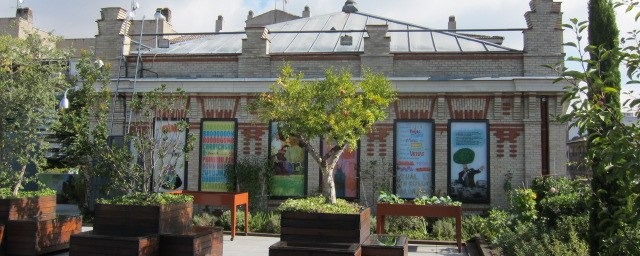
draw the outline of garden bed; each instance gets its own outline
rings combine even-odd
[[[269,256],[361,256],[361,249],[360,244],[356,243],[289,243],[285,241],[281,241],[274,244],[269,247]]]
[[[372,234],[362,246],[362,256],[408,256],[408,241],[407,237],[403,236],[399,236],[381,235]]]
[[[56,195],[50,195],[48,196],[41,196],[24,198],[0,199],[0,223],[5,223],[10,220],[27,220],[31,219],[48,220],[55,218],[56,206]]]
[[[7,254],[12,255],[37,255],[60,250],[69,249],[70,237],[74,234],[80,233],[82,226],[82,218],[79,216],[66,216],[48,220],[12,220],[7,223],[6,228],[5,246]]]
[[[354,243],[361,244],[367,239],[370,233],[370,208],[366,208],[358,214],[338,214],[316,213],[292,212],[283,212],[281,215],[281,241],[292,243]]]

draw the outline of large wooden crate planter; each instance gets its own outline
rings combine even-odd
[[[44,196],[24,198],[8,199],[0,199],[0,223],[5,223],[11,220],[27,220],[31,219],[48,220],[55,218],[56,206],[56,195],[51,195],[49,196]]]
[[[94,256],[157,256],[159,252],[159,238],[157,234],[135,237],[124,237],[99,235],[95,234],[91,231],[87,232],[84,232],[71,236],[71,244],[69,252],[69,256],[85,256],[89,255]]]
[[[96,204],[93,233],[100,235],[125,236],[137,237],[150,234],[173,233],[182,233],[187,232],[191,224],[193,205],[191,201],[186,203],[171,204],[156,206],[123,205],[101,204]]]
[[[362,256],[360,244],[356,243],[324,243],[320,244],[314,243],[289,243],[285,241],[281,241],[274,244],[269,247],[269,256]]]
[[[297,243],[354,243],[361,244],[366,240],[370,233],[370,208],[366,208],[358,214],[337,214],[315,213],[289,212],[283,212],[281,215],[281,240],[290,244]]]
[[[362,256],[408,256],[408,241],[407,237],[403,236],[399,236],[381,235],[372,234],[366,242],[361,246],[362,250]]]
[[[195,227],[190,231],[183,234],[160,234],[160,256],[172,256],[176,255],[189,256],[222,256],[223,250],[223,237],[222,228],[216,227]]]
[[[82,224],[82,218],[79,216],[64,216],[48,220],[12,220],[7,223],[6,228],[5,241],[6,253],[9,255],[36,255],[61,250],[68,249],[71,235],[76,234],[81,232]]]

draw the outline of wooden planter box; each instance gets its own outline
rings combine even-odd
[[[27,198],[7,199],[0,199],[0,223],[6,223],[10,220],[27,220],[31,219],[48,220],[55,218],[56,204],[56,198],[55,194],[50,196],[32,197]]]
[[[157,234],[137,237],[127,237],[111,236],[97,235],[90,231],[76,234],[71,237],[71,245],[69,251],[69,256],[84,256],[88,255],[97,256],[157,256],[159,248],[159,239]]]
[[[435,217],[453,217],[456,221],[456,243],[458,247],[458,252],[461,252],[462,244],[461,240],[462,234],[462,211],[461,206],[433,205],[417,205],[409,203],[401,204],[397,204],[377,203],[376,232],[378,234],[384,234],[385,216],[412,216]]]
[[[103,204],[96,204],[93,233],[99,235],[124,236],[137,237],[152,234],[175,233],[183,233],[188,231],[191,224],[193,205],[191,201],[187,203],[172,204],[157,206],[119,205]]]
[[[366,208],[358,214],[336,214],[314,213],[288,212],[281,213],[281,241],[288,242],[288,244],[301,243],[355,243],[360,244],[364,242],[370,234],[370,208]]]
[[[82,224],[82,218],[79,216],[66,216],[48,220],[13,220],[8,222],[6,226],[6,232],[5,236],[6,250],[7,254],[12,255],[37,255],[69,248],[70,239],[71,235],[76,234],[81,232]]]
[[[284,241],[281,241],[274,244],[269,247],[269,256],[362,256],[360,244],[354,243],[349,244],[347,243],[332,243],[316,244],[314,243],[310,244],[302,243],[290,244]]]
[[[223,237],[222,228],[216,227],[194,227],[191,231],[184,234],[161,234],[159,238],[160,240],[160,256],[188,255],[197,256],[222,256],[223,250]]]
[[[3,241],[4,235],[5,225],[0,223],[0,255],[4,255],[4,239]]]
[[[362,249],[362,256],[408,256],[408,239],[404,236],[396,236],[378,235],[372,234],[369,238],[361,247]],[[393,244],[387,244],[383,243],[384,239],[394,239]]]

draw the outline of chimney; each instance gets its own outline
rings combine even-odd
[[[164,16],[167,23],[170,23],[171,17],[171,10],[168,8],[164,8],[162,9],[161,10],[161,14]]]
[[[302,13],[302,17],[305,18],[310,17],[310,10],[309,6],[305,6],[304,9],[304,11]]]
[[[26,7],[24,8],[18,8],[16,11],[16,17],[19,18],[25,19],[27,22],[32,23],[33,19],[33,15],[32,10]]]
[[[247,18],[247,20],[249,20],[253,19],[254,15],[253,11],[251,9],[248,13]]]
[[[456,22],[455,17],[456,16],[453,15],[449,16],[448,26],[448,30],[454,30],[458,29],[456,27]]]
[[[215,31],[216,33],[221,31],[222,29],[222,25],[223,19],[222,15],[219,15],[218,18],[215,23]]]

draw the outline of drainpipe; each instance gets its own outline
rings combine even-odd
[[[541,117],[541,173],[543,176],[547,176],[550,174],[549,147],[549,120],[548,116],[549,112],[548,107],[548,100],[547,96],[542,96],[540,101]]]

